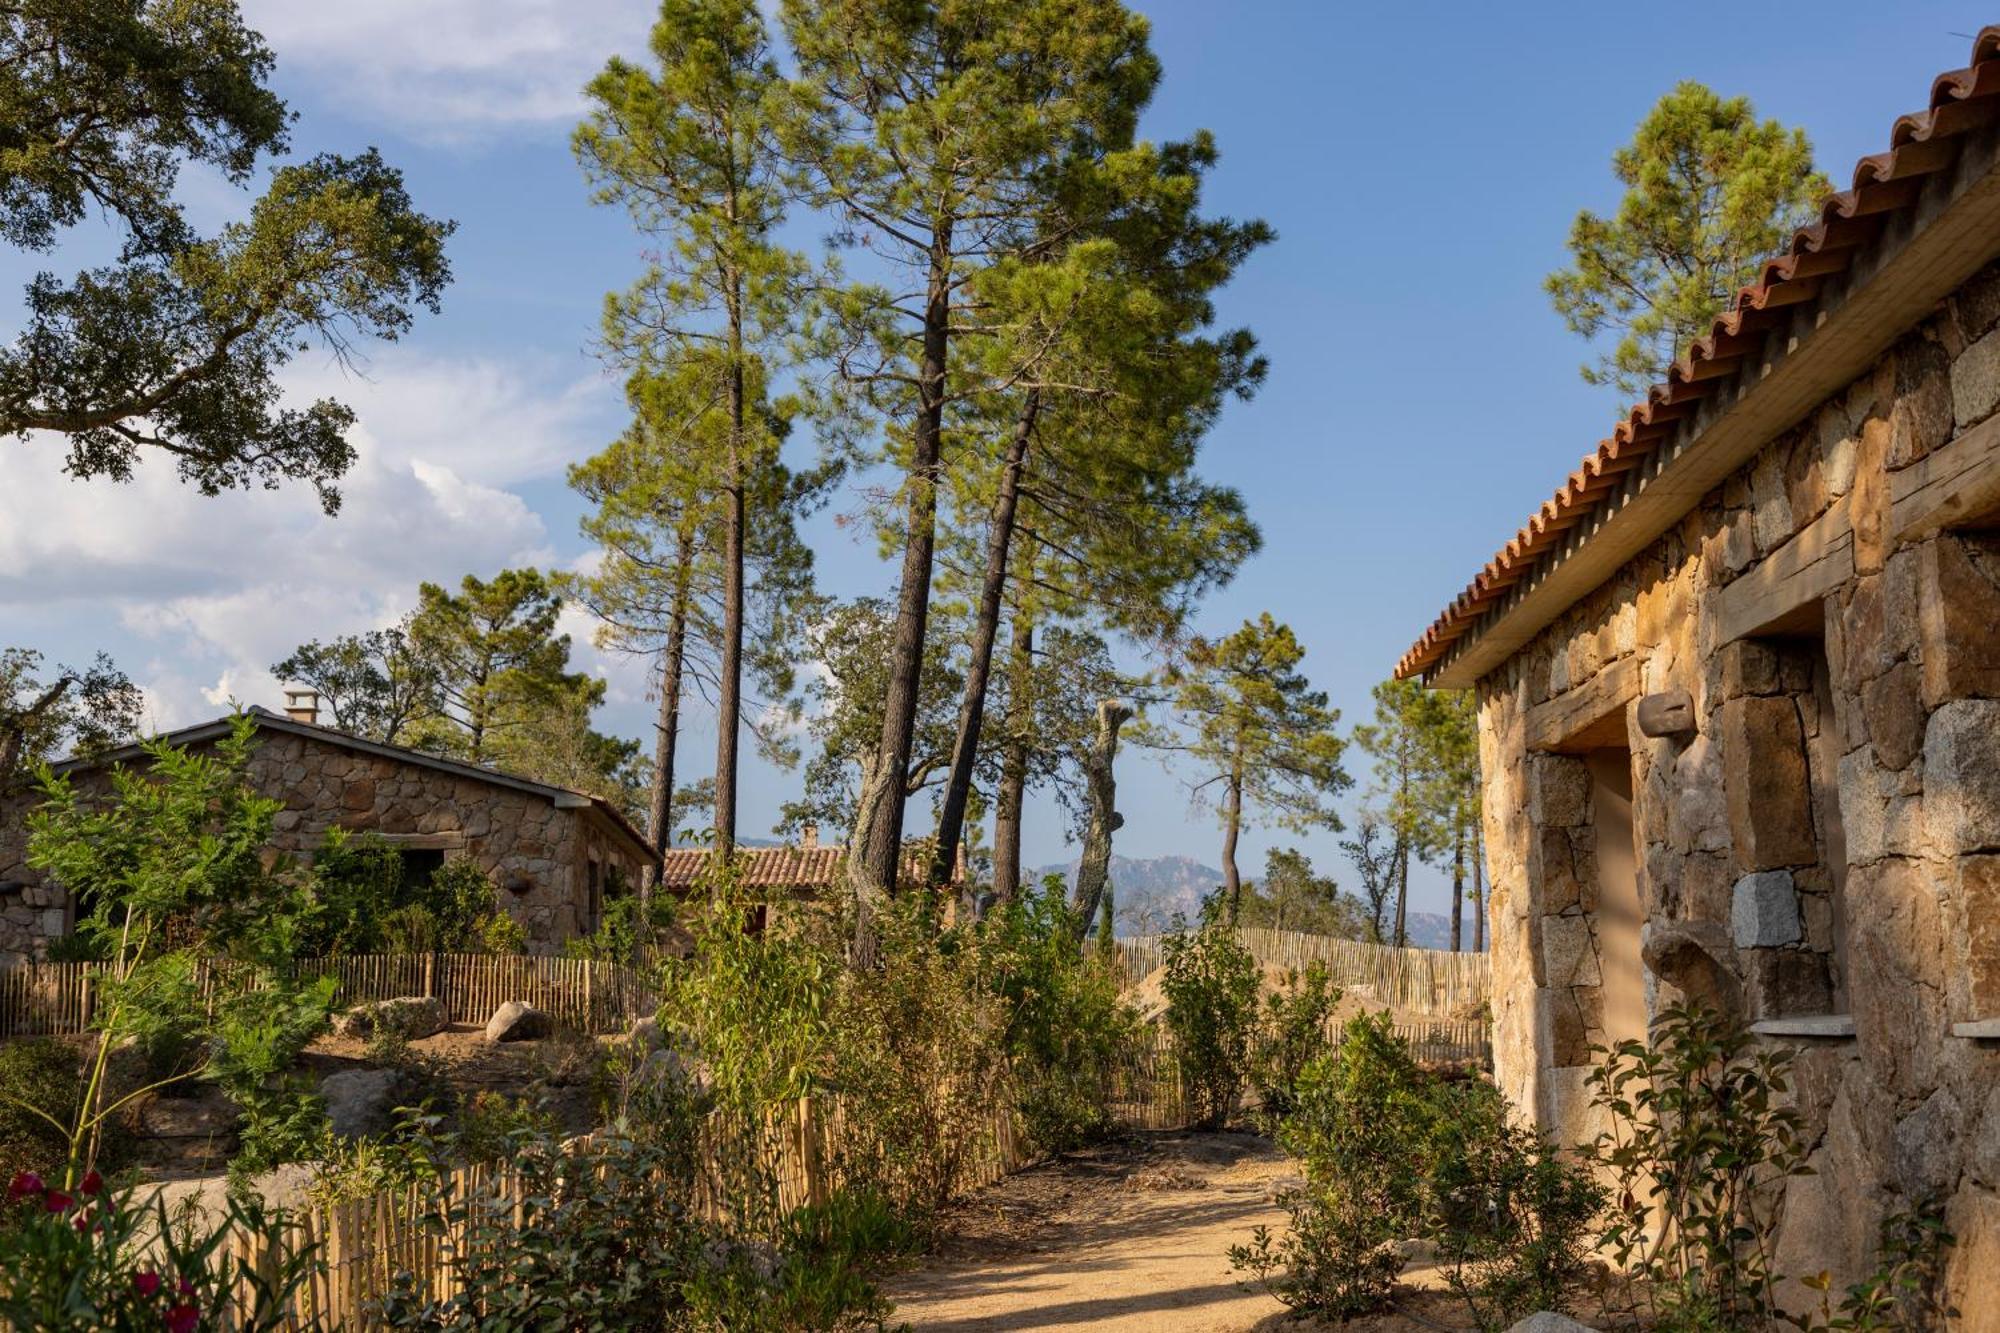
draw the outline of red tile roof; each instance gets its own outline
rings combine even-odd
[[[829,845],[737,848],[744,867],[744,884],[754,888],[789,888],[818,889],[831,887],[839,882],[847,848],[841,844]],[[669,892],[691,890],[710,860],[710,850],[704,847],[672,848],[663,853],[661,886]],[[928,857],[923,853],[906,850],[904,872],[907,880],[921,880],[928,871]],[[963,881],[962,862],[953,882]]]
[[[1875,238],[1893,216],[1914,209],[1925,178],[1955,164],[1964,135],[2000,119],[2000,25],[1985,27],[1974,41],[1969,66],[1936,77],[1927,110],[1899,117],[1892,128],[1889,150],[1860,159],[1850,188],[1825,200],[1818,221],[1797,231],[1785,252],[1766,261],[1757,278],[1669,372],[1594,451],[1405,654],[1395,672],[1402,679],[1430,671],[1509,589],[1521,581],[1567,530],[1588,520],[1596,506],[1618,486],[1620,477],[1640,464],[1736,370],[1745,356],[1759,351],[1763,336],[1782,321],[1784,308],[1815,298],[1827,275],[1846,271],[1864,243]]]

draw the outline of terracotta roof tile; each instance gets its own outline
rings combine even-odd
[[[1798,230],[1784,252],[1764,262],[1757,277],[1672,368],[1666,381],[1653,387],[1502,549],[1400,660],[1395,671],[1400,678],[1418,675],[1433,667],[1489,606],[1523,578],[1568,529],[1591,518],[1594,507],[1617,486],[1617,476],[1643,463],[1656,446],[1760,345],[1762,335],[1784,318],[1777,311],[1816,298],[1826,276],[1846,271],[1862,246],[1880,233],[1891,216],[1914,207],[1926,178],[1955,164],[1964,134],[2000,120],[2000,24],[1977,35],[1968,67],[1940,75],[1932,84],[1929,107],[1894,121],[1889,150],[1859,159],[1850,188],[1826,199],[1815,222]]]
[[[738,849],[744,865],[745,884],[754,888],[828,888],[838,883],[847,851],[842,843],[814,846],[742,847]],[[693,887],[708,864],[711,854],[704,846],[667,849],[662,856],[662,887],[669,891],[685,891]],[[906,851],[904,873],[911,880],[921,879],[929,867],[923,853]]]

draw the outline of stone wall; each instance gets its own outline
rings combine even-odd
[[[1496,1052],[1502,1088],[1553,1133],[1574,1142],[1592,1134],[1584,1076],[1603,1033],[1587,749],[1629,747],[1649,1013],[1688,994],[1733,1007],[1753,1021],[1850,1014],[1852,1037],[1766,1036],[1800,1049],[1796,1096],[1811,1125],[1814,1175],[1789,1184],[1777,1260],[1781,1271],[1859,1275],[1883,1213],[1926,1194],[1948,1199],[1956,1289],[2000,1268],[2000,1043],[1953,1034],[1954,1025],[2000,1017],[2000,536],[1948,525],[1917,533],[1891,501],[1925,475],[1924,461],[1993,417],[2000,404],[2000,265],[1974,279],[1858,380],[1705,497],[1680,523],[1478,685],[1494,933]],[[1656,739],[1640,732],[1636,700],[1677,690],[1691,699],[1694,730]],[[2000,422],[1964,443],[2000,454]],[[1966,1327],[2000,1328],[2000,1300],[1975,1298],[1987,1321]],[[1775,617],[1742,638],[1725,637],[1767,607]]]
[[[593,858],[605,877],[613,867],[630,885],[639,882],[643,855],[611,820],[591,806],[560,808],[545,795],[268,728],[261,733],[249,765],[256,789],[286,803],[276,818],[275,847],[300,856],[316,849],[329,827],[370,830],[402,844],[472,858],[495,880],[497,904],[522,923],[534,952],[554,952],[567,939],[595,928],[589,878]],[[25,801],[0,813],[0,881],[22,886],[0,897],[0,965],[42,955],[48,940],[68,930],[68,899],[25,865],[21,818]],[[77,781],[84,789],[103,783],[102,775],[82,774]]]

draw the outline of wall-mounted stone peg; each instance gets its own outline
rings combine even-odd
[[[1638,702],[1637,719],[1641,733],[1652,738],[1676,738],[1694,735],[1696,728],[1692,699],[1685,690],[1673,690],[1642,697]]]

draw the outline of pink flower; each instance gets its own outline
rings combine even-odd
[[[141,1297],[150,1298],[158,1292],[163,1281],[157,1272],[146,1271],[135,1274],[132,1279],[135,1288]]]
[[[45,1188],[44,1182],[35,1172],[23,1171],[16,1174],[10,1182],[8,1192],[9,1202],[17,1202],[32,1195],[41,1194]]]
[[[195,1307],[186,1303],[175,1305],[165,1314],[165,1324],[170,1333],[193,1333],[197,1326],[199,1317]]]
[[[186,1276],[179,1279],[177,1288],[179,1295],[185,1298],[191,1297],[196,1290],[193,1284]]]
[[[94,1168],[87,1172],[81,1183],[81,1192],[88,1196],[94,1196],[100,1193],[104,1187],[104,1182],[100,1173]]]
[[[75,1200],[71,1195],[51,1189],[44,1193],[44,1206],[49,1213],[59,1213],[67,1210],[74,1204]]]

